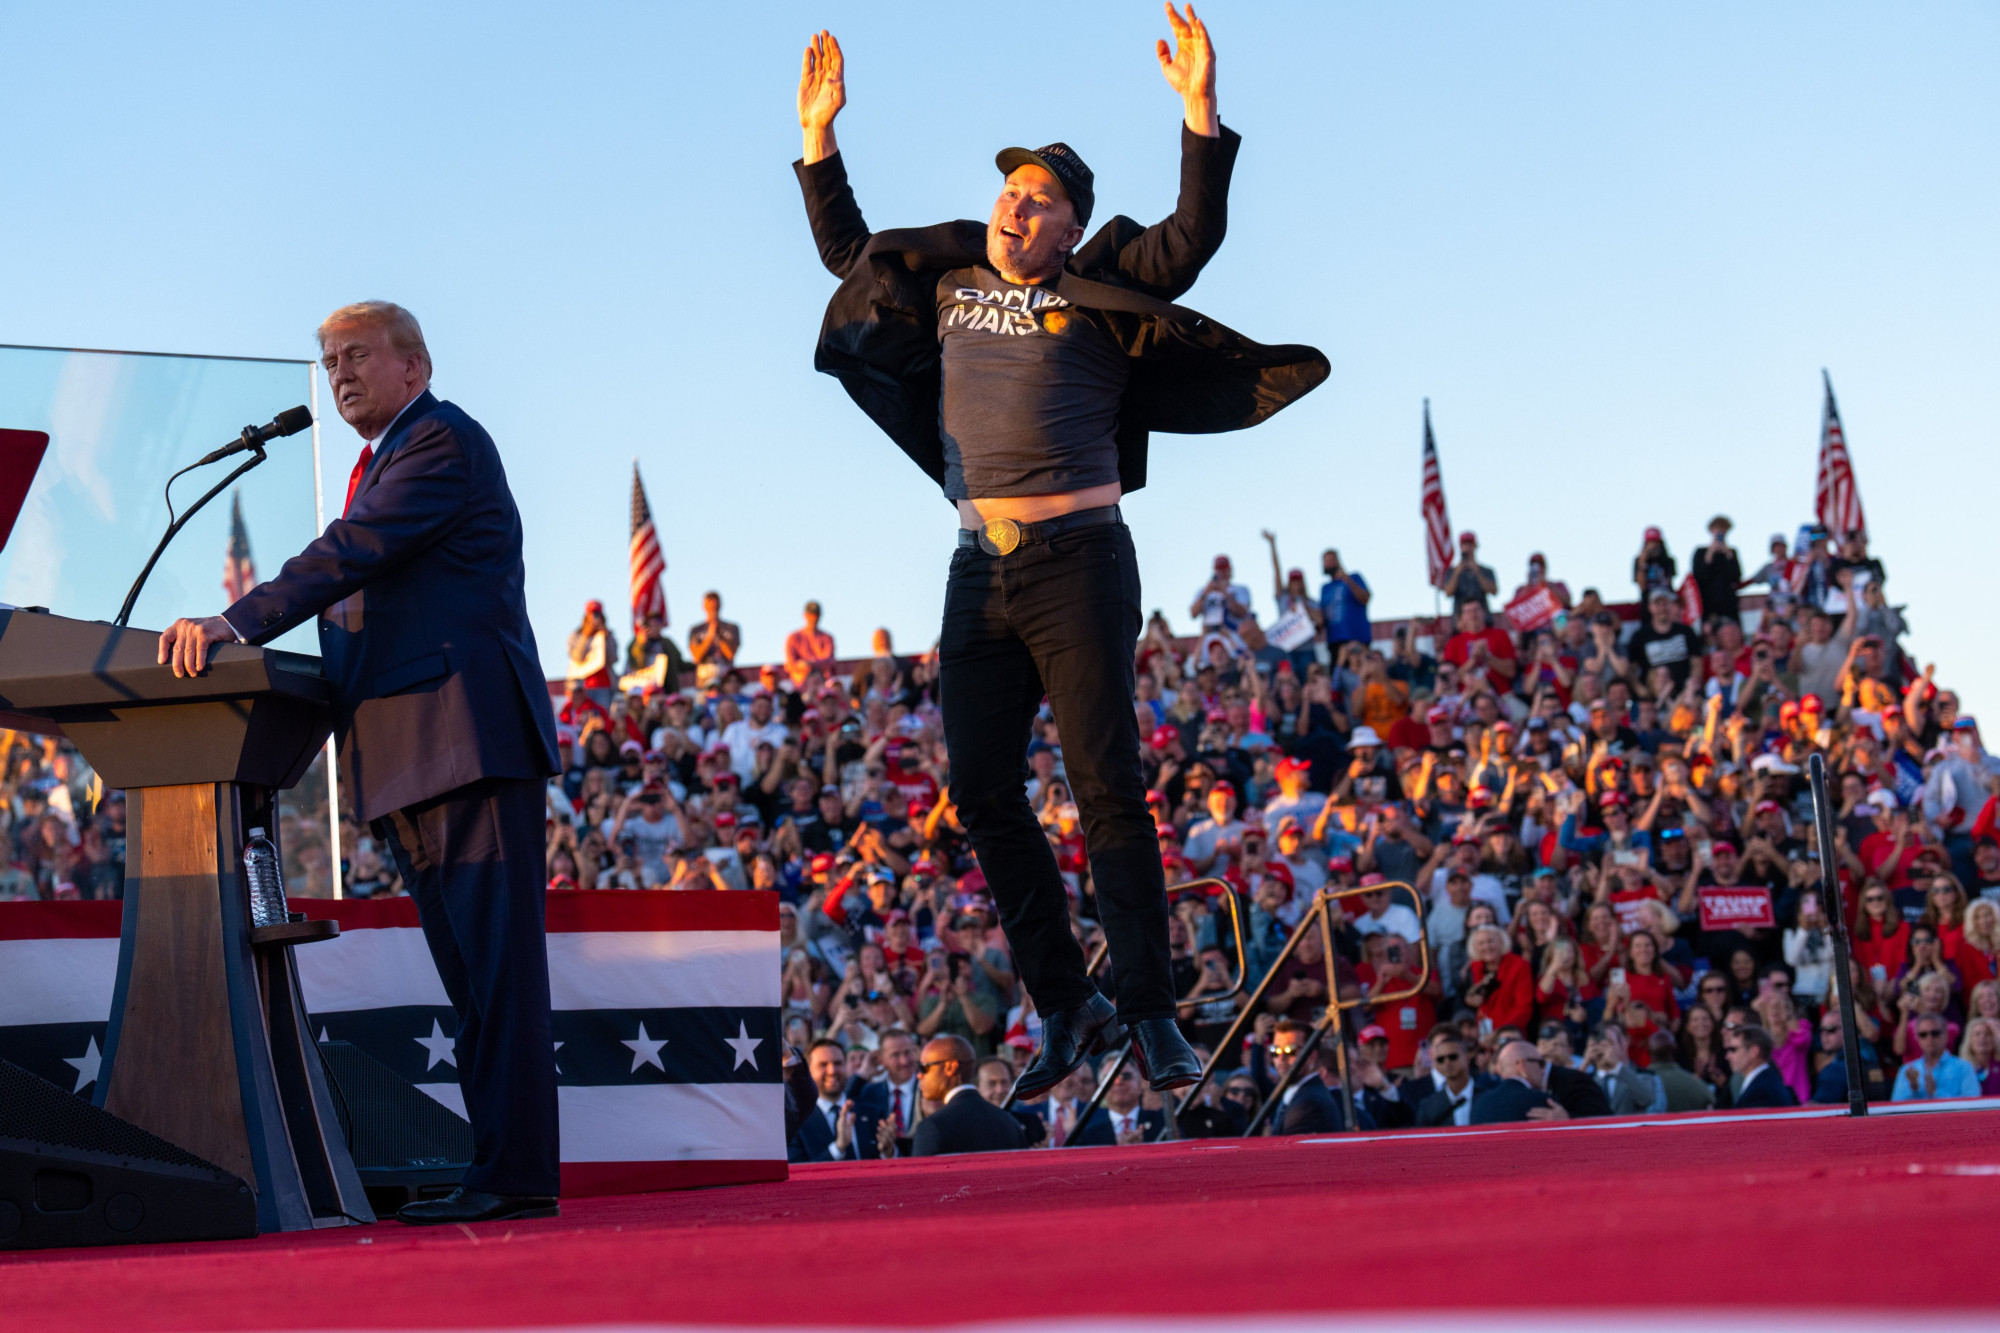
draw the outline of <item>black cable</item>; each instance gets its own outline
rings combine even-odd
[[[113,623],[121,628],[127,625],[137,597],[167,546],[189,520],[222,491],[247,472],[265,461],[267,456],[261,446],[252,449],[250,458],[226,476],[192,505],[185,514],[174,518],[170,490],[172,482],[190,469],[203,465],[198,462],[173,474],[167,482],[167,500],[171,522],[166,531],[128,592],[119,612]]]

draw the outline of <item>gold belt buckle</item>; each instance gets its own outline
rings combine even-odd
[[[1003,556],[1010,554],[1019,546],[1021,539],[1021,527],[1015,520],[1003,518],[986,521],[979,530],[979,542],[981,549],[990,555]]]

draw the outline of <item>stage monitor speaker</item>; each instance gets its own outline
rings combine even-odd
[[[246,1181],[103,1110],[16,1065],[0,1059],[0,1250],[167,1242],[254,1237],[258,1234],[256,1198]]]
[[[335,1105],[356,1170],[378,1216],[386,1217],[408,1202],[446,1194],[459,1183],[473,1156],[473,1137],[470,1123],[349,1041],[323,1041],[318,1044],[334,1095]]]

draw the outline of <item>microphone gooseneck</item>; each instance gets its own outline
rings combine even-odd
[[[300,433],[314,424],[310,411],[302,405],[284,411],[263,427],[246,426],[237,440],[208,454],[169,477],[165,488],[170,520],[169,526],[128,592],[113,624],[125,627],[141,590],[168,544],[197,512],[231,483],[267,459],[263,446],[270,440]],[[209,490],[183,514],[175,517],[171,495],[172,482],[189,471],[243,452],[253,455]]]

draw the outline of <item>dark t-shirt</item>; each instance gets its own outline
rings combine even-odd
[[[943,387],[940,402],[940,432],[945,454],[944,494],[951,499],[1037,495],[1076,490],[1119,481],[1117,435],[1120,405],[1129,374],[1128,360],[1112,338],[1050,288],[1011,284],[983,265],[946,273],[937,289]]]
[[[1665,632],[1655,631],[1650,622],[1643,625],[1632,637],[1628,646],[1628,657],[1645,672],[1659,666],[1667,666],[1676,687],[1684,685],[1690,673],[1692,659],[1701,652],[1700,639],[1693,631],[1681,624],[1672,624]]]

